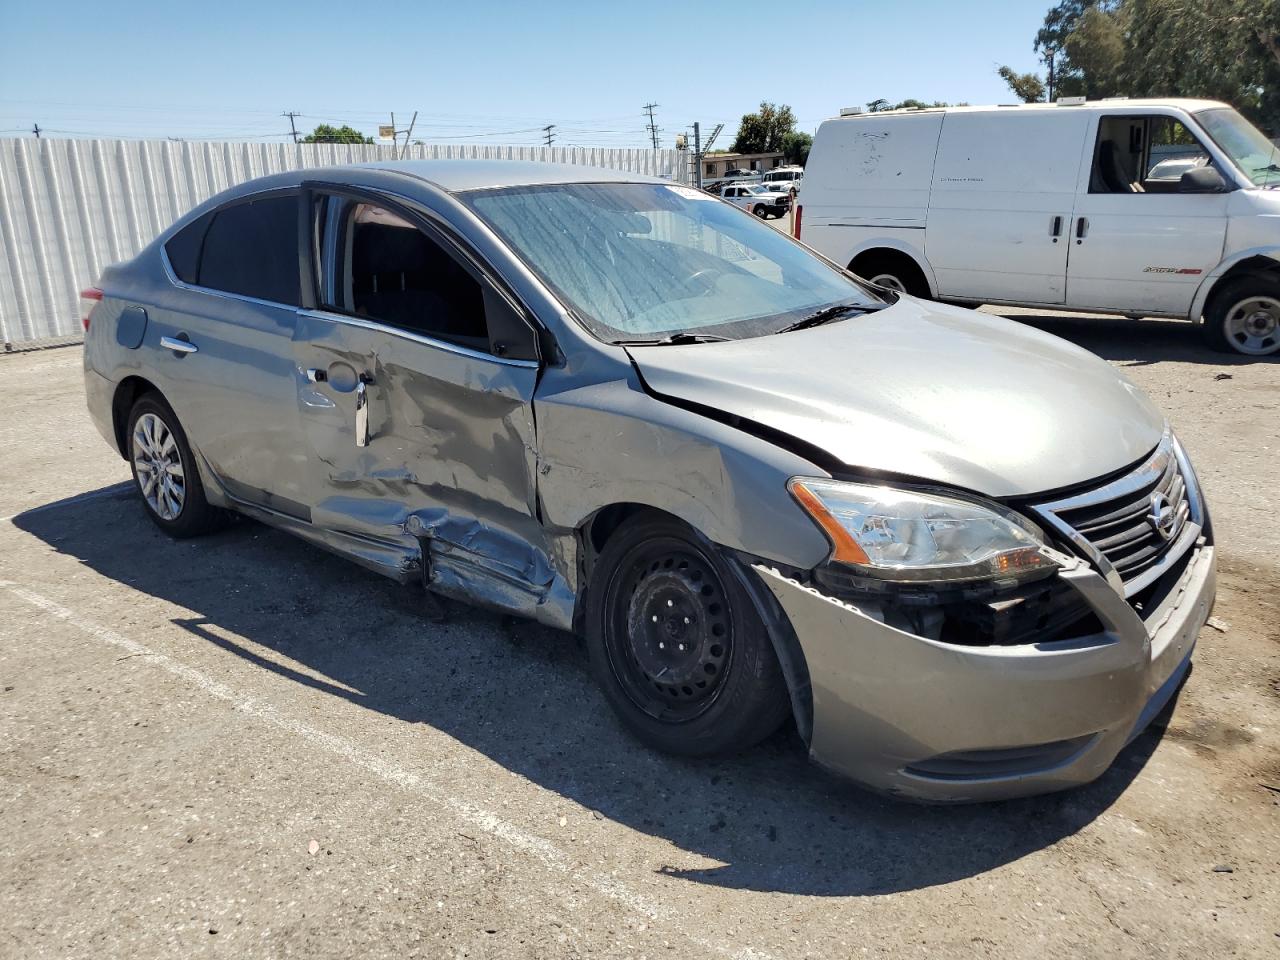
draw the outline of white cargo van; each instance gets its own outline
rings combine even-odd
[[[861,276],[915,295],[955,301],[1080,309],[1137,316],[1201,318],[1210,344],[1254,356],[1280,353],[1280,189],[1280,149],[1225,103],[1194,100],[1109,100],[1096,102],[929,109],[843,116],[822,123],[809,156],[794,223],[802,241]]]

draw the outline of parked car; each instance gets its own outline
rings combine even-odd
[[[775,168],[765,173],[763,177],[763,186],[781,189],[798,188],[804,176],[804,167],[789,165]]]
[[[84,361],[88,411],[103,437],[128,461],[144,509],[160,530],[179,538],[214,530],[233,511],[290,532],[391,579],[584,634],[594,675],[623,724],[647,745],[702,756],[748,747],[791,718],[817,761],[884,792],[934,800],[973,800],[1057,790],[1098,777],[1179,688],[1215,593],[1215,556],[1209,516],[1191,463],[1161,413],[1120,373],[1088,352],[1028,326],[867,286],[767,225],[694,189],[616,171],[561,165],[445,159],[279,173],[234,187],[190,212],[130,261],[109,268],[88,296]]]
[[[788,193],[766,188],[760,185],[731,184],[722,188],[721,197],[729,202],[762,218],[782,216],[790,207],[791,200]]]
[[[1280,353],[1280,191],[1280,157],[1271,141],[1226,104],[1195,100],[1109,100],[1089,103],[934,109],[845,116],[822,123],[810,153],[800,216],[804,242],[863,276],[912,294],[968,303],[984,302],[1202,320],[1207,341],[1216,348],[1256,356]]]

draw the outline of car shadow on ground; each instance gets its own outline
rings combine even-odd
[[[174,542],[155,529],[131,494],[104,490],[104,496],[51,503],[13,518],[14,525],[111,580],[191,612],[172,621],[187,631],[192,644],[209,644],[287,679],[410,724],[427,724],[546,789],[568,797],[609,819],[722,864],[700,869],[660,865],[662,873],[727,888],[821,896],[873,895],[924,888],[966,878],[1019,859],[1076,832],[1107,810],[1143,767],[1160,739],[1158,729],[1137,738],[1102,779],[1082,789],[1035,799],[961,807],[922,807],[875,796],[826,774],[810,763],[795,730],[787,728],[742,755],[715,761],[691,761],[654,754],[623,734],[588,674],[585,652],[574,636],[451,603],[445,623],[428,621],[422,592],[393,584],[277,531],[247,520],[200,540]],[[268,651],[317,674],[279,664]]]
[[[1200,326],[1187,321],[1150,318],[1137,320],[1121,317],[1011,313],[1001,315],[1071,341],[1119,365],[1147,365],[1164,361],[1184,362],[1226,368],[1235,366],[1275,362],[1280,356],[1254,357],[1215,351],[1205,343]]]

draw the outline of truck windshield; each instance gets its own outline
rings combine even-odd
[[[1280,150],[1260,131],[1232,108],[1213,108],[1197,112],[1195,117],[1216,144],[1251,181],[1256,187],[1271,187],[1280,185]]]
[[[580,183],[530,186],[472,191],[459,195],[560,298],[595,335],[608,342],[666,340],[677,334],[698,334],[710,338],[741,339],[773,333],[831,305],[874,306],[881,302],[865,288],[755,217],[692,188],[676,185],[641,183]]]

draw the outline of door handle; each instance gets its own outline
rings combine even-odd
[[[305,374],[308,381],[312,383],[319,383],[327,381],[328,378],[326,370],[321,368],[306,368]]]
[[[198,347],[186,339],[166,336],[162,336],[160,340],[161,347],[181,355],[192,354],[198,352]]]
[[[1055,243],[1061,235],[1063,223],[1063,217],[1059,215],[1051,218],[1051,227],[1049,233]]]
[[[357,447],[366,447],[369,442],[368,386],[373,384],[372,378],[366,374],[361,374],[355,390],[355,439]]]
[[[1089,220],[1085,217],[1078,217],[1076,227],[1076,242],[1079,244],[1088,234]]]

